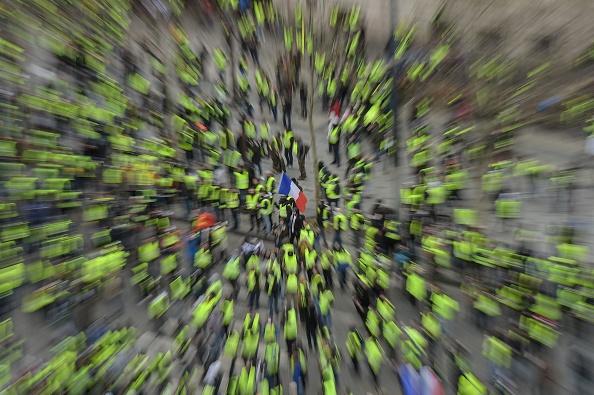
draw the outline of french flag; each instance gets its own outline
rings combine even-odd
[[[306,208],[307,198],[295,183],[283,172],[280,181],[278,190],[278,194],[291,196],[294,200],[297,207],[301,213],[304,213]]]

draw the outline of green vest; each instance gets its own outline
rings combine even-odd
[[[273,208],[272,201],[268,198],[264,198],[261,202],[261,206],[259,211],[261,215],[271,215],[273,210]]]
[[[256,388],[256,372],[255,367],[251,366],[249,373],[246,368],[247,367],[243,367],[239,377],[238,388],[238,395],[254,395]]]
[[[229,191],[226,198],[226,207],[230,209],[234,209],[239,207],[239,196],[238,192],[235,192]]]
[[[290,309],[287,313],[287,318],[285,322],[284,331],[284,336],[286,340],[295,340],[297,337],[297,324],[296,313],[295,309]]]
[[[320,312],[323,316],[330,313],[330,305],[334,300],[334,296],[331,291],[328,289],[324,291],[319,295],[320,311]]]
[[[346,344],[349,355],[353,358],[357,358],[361,352],[362,346],[362,339],[359,333],[355,330],[348,333]]]
[[[222,306],[221,307],[221,311],[223,314],[223,325],[227,326],[232,323],[231,322],[233,319],[234,314],[235,314],[233,310],[233,300],[225,300]]]
[[[457,395],[487,395],[488,393],[486,386],[481,382],[470,372],[466,372],[464,375],[460,376],[458,383],[458,390]]]
[[[276,328],[274,323],[273,322],[269,322],[265,325],[264,336],[264,341],[268,344],[276,342]]]
[[[206,249],[201,248],[195,255],[194,258],[194,266],[200,269],[204,269],[208,267],[212,262],[212,256],[209,249],[204,250]]]
[[[381,347],[376,339],[372,337],[368,337],[365,342],[365,353],[371,368],[375,374],[378,374],[380,369],[381,363],[383,359],[383,351]]]
[[[332,264],[331,258],[332,260],[332,254],[331,250],[329,250],[327,251],[321,255],[321,266],[323,270],[329,270]]]
[[[279,217],[282,218],[287,218],[287,215],[288,205],[283,203],[279,205]]]
[[[328,199],[336,199],[340,198],[340,195],[336,192],[338,186],[337,181],[331,181],[333,182],[329,182],[326,188],[326,195]]]
[[[271,176],[267,179],[266,184],[266,191],[269,193],[274,193],[276,192],[274,187],[275,185],[275,178],[272,176]]]
[[[402,332],[395,322],[392,320],[388,321],[385,321],[383,325],[383,335],[385,339],[390,346],[390,347],[395,348],[398,346],[398,340]]]
[[[304,282],[303,282],[299,284],[299,307],[302,308],[306,308],[308,307],[308,303],[307,294],[308,284]]]
[[[149,303],[148,309],[149,319],[158,319],[168,310],[169,306],[169,299],[168,294],[164,292],[156,297],[154,300]]]
[[[431,313],[425,314],[421,313],[422,319],[421,318],[423,328],[429,336],[433,339],[437,339],[441,337],[441,327],[439,322],[435,316]]]
[[[247,279],[247,288],[249,292],[252,292],[258,284],[259,282],[259,276],[256,272],[255,270],[251,270],[248,274]]]
[[[334,215],[334,227],[336,231],[342,230],[343,231],[347,230],[348,224],[348,223],[347,219],[345,215],[341,213],[339,213]]]
[[[511,347],[504,343],[500,340],[492,336],[484,340],[483,347],[483,355],[496,365],[502,367],[511,368],[512,352]]]
[[[270,126],[266,123],[263,122],[260,126],[260,138],[265,141],[268,141],[269,137],[269,132]]]
[[[257,194],[248,194],[246,197],[246,208],[249,210],[256,210],[257,208],[259,197],[259,195]]]
[[[284,41],[287,51],[290,51],[292,47],[293,37],[293,32],[292,28],[286,28],[285,26],[284,31]]]
[[[255,314],[253,320],[251,317],[249,313],[245,317],[243,325],[243,330],[244,334],[250,331],[255,333],[259,333],[260,317],[259,313]]]
[[[310,250],[306,249],[304,253],[305,263],[306,269],[309,270],[313,269],[314,266],[318,255],[317,256],[317,251],[314,249]]]
[[[266,345],[265,350],[264,359],[266,362],[267,373],[270,375],[275,375],[278,373],[280,354],[280,347],[277,342],[273,342]]]
[[[372,310],[369,310],[366,317],[366,326],[369,331],[373,337],[374,336],[377,340],[381,334],[380,327],[380,320],[376,313]]]
[[[244,171],[240,173],[238,172],[234,172],[236,184],[236,188],[240,190],[245,190],[249,188],[249,174],[248,172],[244,170]]]
[[[329,142],[330,144],[334,144],[338,143],[340,136],[340,127],[336,125],[337,126],[333,126],[330,132],[329,138]]]
[[[359,155],[361,151],[360,143],[358,142],[353,142],[355,143],[350,143],[347,148],[347,154],[349,159],[352,159]]]
[[[289,274],[287,278],[286,287],[286,292],[290,294],[297,294],[298,292],[298,279],[296,274]]]

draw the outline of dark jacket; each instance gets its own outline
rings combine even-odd
[[[310,331],[316,330],[319,326],[320,321],[319,318],[318,313],[314,305],[310,304],[308,308],[305,323],[307,331],[308,330],[312,330]]]
[[[308,145],[300,144],[298,146],[298,151],[297,156],[299,160],[304,160],[306,157],[308,153],[310,148]]]
[[[289,232],[299,235],[301,230],[303,227],[303,218],[302,216],[298,214],[295,219],[294,230],[294,232],[291,232],[293,218],[292,214],[288,219],[289,223],[288,224]]]

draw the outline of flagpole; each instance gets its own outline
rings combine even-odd
[[[316,139],[313,124],[313,105],[314,91],[313,87],[314,83],[314,76],[313,57],[315,52],[312,47],[312,53],[309,55],[310,59],[309,66],[310,70],[309,79],[309,100],[308,123],[310,133],[313,162],[315,195],[315,207],[317,207],[320,199],[320,193],[318,179],[317,179],[319,170],[318,167],[318,159],[316,145]],[[307,2],[309,18],[308,27],[313,42],[313,5],[311,1]]]

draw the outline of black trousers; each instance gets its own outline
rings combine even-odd
[[[301,159],[298,159],[298,160],[300,175],[301,178],[306,178],[307,176],[305,165],[305,158]]]
[[[290,130],[292,129],[291,118],[291,109],[290,107],[288,108],[283,108],[283,118],[282,116],[283,125],[286,129]]]
[[[312,347],[312,343],[315,350],[318,350],[317,337],[317,335],[316,328],[312,328],[306,327],[306,333],[309,349],[313,348]]]
[[[301,114],[303,118],[306,118],[307,116],[307,100],[306,98],[302,98],[301,101]]]
[[[334,156],[333,163],[340,167],[340,160],[339,149],[339,145],[337,142],[336,144],[332,144],[332,152]]]
[[[292,149],[289,149],[285,148],[285,153],[284,151],[287,166],[293,166],[293,162],[294,158],[293,157],[293,153]]]

